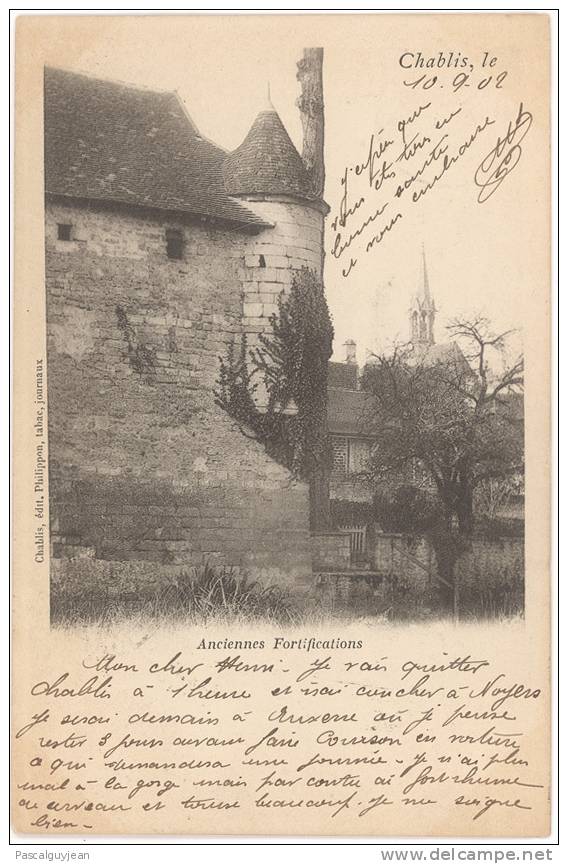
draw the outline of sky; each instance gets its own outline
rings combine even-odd
[[[299,94],[295,65],[306,45],[324,45],[326,199],[331,209],[326,225],[325,287],[335,327],[335,359],[342,359],[345,339],[356,340],[359,361],[408,335],[408,308],[421,281],[421,251],[424,244],[430,287],[438,307],[436,341],[446,341],[445,323],[456,315],[483,312],[497,330],[516,329],[510,350],[518,350],[531,319],[528,299],[543,288],[534,281],[545,269],[542,238],[548,205],[535,190],[543,185],[546,107],[539,102],[548,70],[528,60],[532,37],[525,16],[510,18],[507,27],[495,28],[492,16],[472,16],[476,23],[466,29],[456,16],[389,15],[385,16],[242,16],[230,19],[218,16],[65,17],[43,19],[46,40],[39,47],[47,64],[156,89],[176,90],[201,133],[230,151],[240,144],[265,100],[268,81],[273,102],[297,148],[301,151],[301,123],[295,101]],[[521,101],[533,119],[519,163],[489,199],[480,204],[474,178],[478,166],[518,114]],[[455,112],[456,116],[441,131],[452,154],[487,117],[492,121],[441,180],[415,204],[410,196],[438,172],[441,161],[435,161],[398,201],[393,191],[423,163],[436,138],[435,123]],[[365,202],[340,231],[344,239],[382,206],[386,209],[338,259],[333,253],[338,231],[333,229],[345,187],[340,183],[347,169],[351,202],[364,196]],[[364,169],[357,175],[355,167],[366,163],[372,135],[374,145],[391,140],[385,153],[396,174],[374,190]],[[463,68],[403,69],[400,62],[415,63],[419,52],[422,57],[467,62],[467,78],[458,78]],[[414,134],[428,142],[411,159],[396,160]],[[399,211],[403,215],[367,253],[365,244]],[[420,117],[407,124],[403,139],[398,125],[426,105]],[[482,69],[483,55],[497,58],[493,68]],[[351,256],[358,258],[347,278],[342,275]]]

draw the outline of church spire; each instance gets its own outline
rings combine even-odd
[[[424,299],[428,302],[430,302],[430,296],[428,276],[424,244],[422,244],[422,252],[423,274],[423,293]]]
[[[434,344],[434,328],[436,309],[435,302],[431,296],[424,245],[422,243],[422,252],[421,283],[415,296],[409,312],[410,316],[410,328],[411,340],[413,344]]]

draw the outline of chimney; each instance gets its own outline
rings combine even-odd
[[[324,109],[322,67],[323,59],[323,48],[305,48],[303,57],[297,64],[297,77],[301,85],[301,94],[297,101],[297,105],[300,110],[303,132],[303,140],[302,159],[311,181],[314,194],[321,198],[323,195],[325,179],[324,154]]]
[[[355,340],[348,340],[344,343],[345,353],[345,362],[348,364],[357,365],[357,346]]]

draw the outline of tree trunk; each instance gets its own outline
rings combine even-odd
[[[330,498],[329,485],[329,474],[327,470],[320,468],[315,471],[311,478],[309,487],[310,501],[310,529],[313,531],[324,531],[330,528],[331,524]]]
[[[460,534],[469,535],[473,532],[473,495],[471,490],[468,486],[460,488],[460,497],[457,502],[456,507],[459,529]]]
[[[323,48],[305,48],[303,57],[297,64],[298,69],[297,78],[301,84],[301,94],[297,101],[297,105],[300,109],[303,132],[303,140],[302,159],[311,181],[313,193],[318,197],[323,197],[325,178],[324,155],[324,109],[322,72],[323,56]]]
[[[455,508],[454,507],[454,496],[452,491],[448,491],[446,487],[439,485],[438,488],[439,496],[441,500],[445,527],[448,533],[452,532]]]

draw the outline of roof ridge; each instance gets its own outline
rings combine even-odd
[[[79,71],[63,67],[44,64],[44,72],[49,71],[60,72],[77,77],[85,78],[92,82],[107,84],[111,84],[126,89],[135,91],[153,93],[157,95],[167,95],[180,97],[176,90],[151,87],[146,85],[129,83],[115,78],[110,78],[95,76],[91,73]]]
[[[224,148],[202,134],[189,112],[177,89],[172,92],[185,117],[199,139],[203,140],[225,153],[228,153]]]
[[[199,132],[176,90],[160,91],[128,85],[113,80],[96,78],[79,72],[46,66],[44,78],[45,91],[45,189],[48,194],[126,204],[194,214],[256,229],[268,227],[268,223],[227,193],[223,184],[222,167],[227,152]]]

